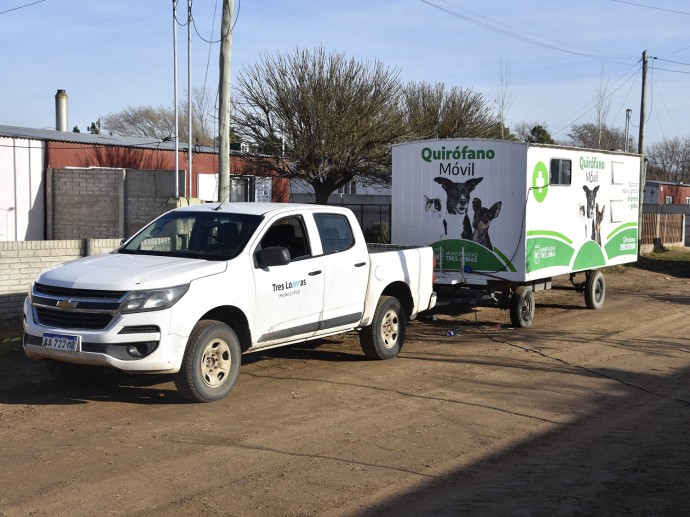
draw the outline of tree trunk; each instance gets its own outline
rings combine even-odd
[[[330,186],[326,185],[322,183],[315,183],[311,185],[314,189],[315,196],[315,200],[316,204],[327,205],[329,196],[335,190]]]

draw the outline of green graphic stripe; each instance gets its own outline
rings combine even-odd
[[[559,238],[569,244],[571,244],[574,242],[572,240],[563,234],[555,231],[543,230],[533,230],[531,231],[527,231],[526,234],[528,237],[547,236]]]
[[[610,240],[612,236],[621,231],[627,228],[637,228],[638,224],[637,222],[628,222],[630,223],[625,223],[621,225],[616,228],[607,236],[607,240]]]
[[[503,254],[499,249],[494,247],[494,253],[498,255],[503,261],[508,269],[512,272],[516,272],[516,270],[510,259],[508,259],[506,255]]]

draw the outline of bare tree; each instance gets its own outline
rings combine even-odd
[[[390,183],[390,146],[404,134],[402,115],[398,107],[401,88],[398,71],[388,69],[379,62],[370,63],[348,59],[341,53],[328,54],[322,47],[312,51],[301,49],[272,57],[264,55],[258,64],[243,68],[236,82],[240,100],[235,106],[238,131],[259,146],[264,155],[254,159],[259,170],[271,171],[283,177],[299,179],[313,186],[317,203],[326,204],[329,195],[340,187],[355,179],[366,185],[386,185]]]
[[[573,146],[593,149],[614,150],[625,149],[625,134],[624,130],[616,128],[611,128],[605,125],[600,127],[593,123],[585,123],[571,126],[571,129],[567,136],[568,140],[566,143]],[[629,149],[635,147],[634,139],[629,136]]]
[[[674,137],[669,139],[665,139],[648,147],[646,151],[646,155],[649,161],[649,166],[647,175],[648,179],[663,181],[679,182],[686,183],[690,182],[690,137],[681,138]]]
[[[156,139],[162,140],[172,138],[174,134],[174,111],[170,108],[162,106],[155,107],[151,106],[135,106],[127,105],[122,111],[108,114],[102,117],[102,123],[105,130],[113,134],[121,136]]]
[[[409,133],[416,138],[453,138],[472,137],[483,138],[500,137],[500,120],[493,112],[489,104],[482,94],[456,86],[446,89],[443,83],[437,83],[433,85],[423,82],[416,83],[412,82],[405,87],[403,98],[403,108]]]
[[[596,148],[602,148],[603,133],[607,126],[607,120],[610,109],[611,101],[607,94],[609,79],[608,75],[605,78],[603,70],[602,70],[595,98],[595,122],[598,129],[598,139]]]
[[[172,107],[160,106],[135,106],[127,105],[122,111],[111,113],[101,118],[102,130],[116,135],[161,140],[170,140],[174,138],[174,103]],[[214,123],[214,106],[215,98],[210,93],[199,88],[193,88],[192,97],[192,125],[193,141],[200,145],[213,146],[215,140]],[[183,142],[187,141],[187,102],[184,98],[180,103],[179,141]]]
[[[511,73],[509,65],[501,59],[499,67],[499,88],[495,102],[497,106],[500,125],[501,139],[506,139],[506,124],[507,114],[513,102],[513,97],[509,90],[511,79]]]

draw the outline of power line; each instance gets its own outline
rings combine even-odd
[[[47,0],[38,0],[33,2],[13,8],[4,11],[0,11],[0,15],[14,11],[27,7],[46,1]]]
[[[580,115],[573,119],[572,118],[567,122],[562,123],[562,126],[551,134],[556,135],[566,129],[592,111],[596,106],[596,101],[593,105],[591,102],[579,109],[577,113],[584,109],[584,111]],[[620,85],[606,95],[604,100],[609,98],[618,91],[636,76],[638,70],[636,62],[629,70],[625,72],[617,82],[622,81]]]
[[[631,5],[650,9],[663,11],[678,14],[686,15],[690,16],[690,12],[686,12],[674,10],[653,6],[627,1],[621,0],[611,0],[611,1],[619,3]]]
[[[479,18],[475,19],[464,15],[456,11],[433,3],[429,0],[419,0],[430,6],[440,10],[450,15],[464,20],[496,33],[531,44],[545,48],[580,56],[603,61],[621,63],[613,58],[632,59],[637,59],[636,57],[610,53],[582,47],[580,47],[534,35],[529,33],[524,33],[532,36],[538,37],[545,41],[542,41],[514,33],[515,29],[494,20],[490,20],[485,17],[467,10],[463,10]],[[588,51],[588,53],[563,48],[564,45]],[[461,8],[445,0],[437,0],[448,4],[457,9]],[[510,30],[502,29],[494,25],[502,25],[509,28]],[[492,21],[493,26],[479,19]],[[558,44],[559,46],[545,42],[550,41]],[[591,53],[601,54],[603,55],[595,55]],[[610,57],[604,57],[607,53]]]

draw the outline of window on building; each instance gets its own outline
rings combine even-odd
[[[686,205],[690,205],[690,197],[686,197],[685,199],[685,203]]]
[[[550,178],[549,185],[571,185],[571,175],[572,165],[571,160],[555,159],[550,160]]]
[[[357,181],[353,180],[348,183],[342,187],[338,188],[337,193],[340,194],[349,194],[353,195],[357,193],[357,189],[356,182]]]
[[[664,199],[664,204],[673,204],[673,196],[667,195],[666,195]]]

